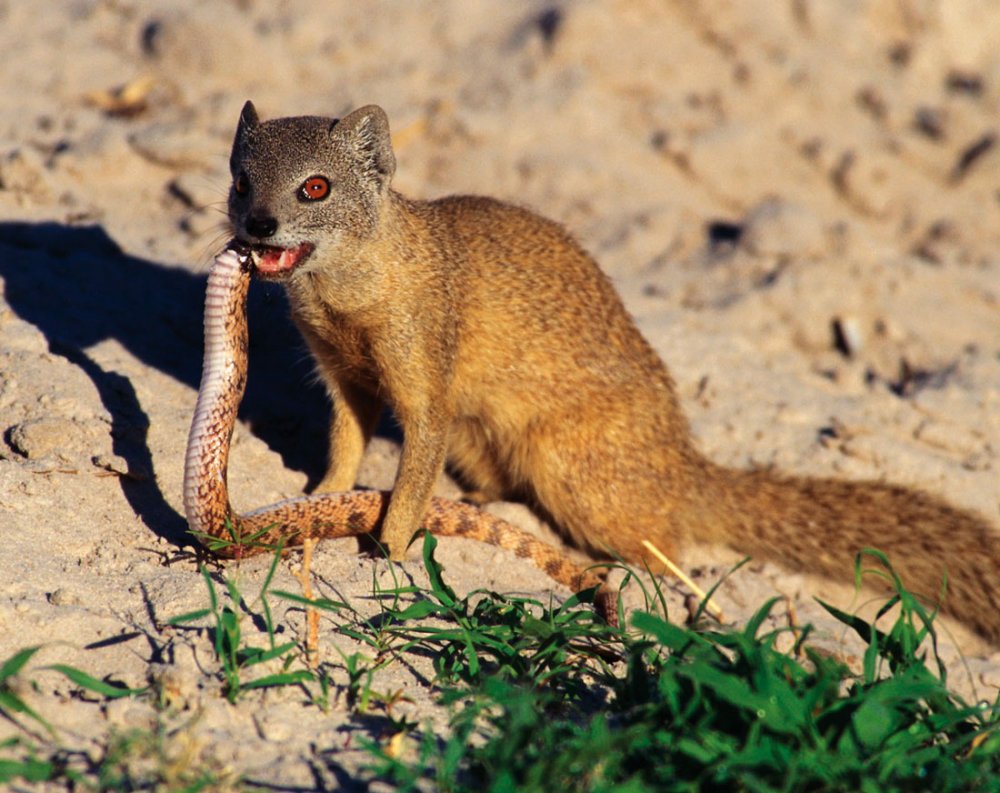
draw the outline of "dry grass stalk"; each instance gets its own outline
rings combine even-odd
[[[315,670],[318,666],[319,657],[318,640],[319,613],[313,606],[306,606],[306,634],[305,645],[307,662],[310,669]],[[302,547],[303,552],[300,572],[296,575],[302,589],[303,597],[311,601],[313,597],[311,585],[311,566],[312,552],[318,540],[312,538],[305,538]]]
[[[706,593],[675,564],[653,544],[647,540],[643,540],[644,547],[658,559],[664,566],[699,598],[706,603],[706,607],[720,623],[724,621],[723,611],[714,601],[708,598]]]

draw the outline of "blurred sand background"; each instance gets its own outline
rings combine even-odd
[[[324,715],[293,689],[258,693],[231,707],[219,694],[207,634],[164,628],[165,619],[207,605],[203,581],[187,549],[181,499],[183,452],[200,370],[201,302],[207,264],[224,239],[228,151],[241,105],[251,97],[263,116],[343,113],[364,103],[381,104],[392,122],[398,165],[395,187],[414,197],[480,192],[526,205],[565,223],[600,260],[648,337],[669,363],[700,444],[721,463],[918,485],[1000,521],[1000,10],[988,0],[781,0],[547,3],[464,0],[433,2],[172,2],[69,0],[47,4],[0,0],[0,534],[0,661],[26,645],[49,642],[34,663],[67,663],[135,685],[168,678],[192,722],[182,735],[194,755],[257,781],[297,789],[332,788],[357,763],[345,704]],[[251,297],[251,380],[234,443],[231,487],[237,505],[252,508],[304,491],[322,476],[328,410],[278,288],[257,285]],[[751,562],[723,585],[718,598],[732,619],[742,619],[775,592],[788,596],[800,621],[815,621],[822,641],[851,655],[842,632],[811,600],[816,593],[853,609],[853,589]],[[110,731],[153,724],[154,708],[143,702],[92,703],[71,695],[74,687],[56,673],[36,671],[30,704],[61,729],[64,742],[98,754]],[[531,566],[495,549],[447,539],[439,550],[452,586],[545,594],[551,583]],[[388,583],[388,572],[347,540],[322,544],[313,562],[319,594],[368,608],[373,574]],[[969,696],[994,699],[1000,682],[1000,654],[948,622],[953,681]],[[406,688],[414,718],[442,720],[420,675],[398,664],[375,679],[378,689]],[[388,487],[394,473],[399,440],[388,422],[365,460],[361,484]],[[737,558],[719,549],[691,547],[684,562],[707,587]],[[252,595],[268,567],[265,559],[228,569]],[[522,505],[499,505],[500,513],[556,541]],[[294,590],[294,556],[280,570],[278,585]],[[684,618],[680,587],[672,595],[673,617]],[[295,611],[284,618],[289,632],[302,622]]]

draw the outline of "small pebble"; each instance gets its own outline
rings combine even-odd
[[[13,449],[25,457],[32,460],[66,451],[68,447],[75,446],[81,430],[72,420],[60,418],[41,418],[27,421],[14,426],[8,432],[9,442]]]
[[[138,154],[151,163],[172,168],[182,168],[201,167],[207,165],[205,154],[207,147],[206,136],[186,123],[157,123],[151,124],[129,136],[129,144]]]
[[[124,457],[120,455],[110,454],[104,454],[93,456],[92,462],[95,466],[109,472],[124,476],[137,481],[147,481],[150,477],[150,472],[141,466],[134,466]]]
[[[154,663],[149,665],[148,678],[157,692],[160,705],[173,710],[183,710],[193,706],[197,700],[200,676],[196,667],[182,663],[172,664]]]
[[[914,432],[914,437],[924,443],[935,448],[967,455],[972,455],[980,450],[980,442],[961,426],[945,421],[926,420],[919,425]]]
[[[279,705],[266,708],[253,714],[254,722],[258,732],[265,740],[272,742],[283,742],[289,740],[295,733],[295,723],[289,719],[287,710]]]
[[[851,316],[835,317],[832,323],[835,348],[847,357],[856,357],[863,347],[863,334],[861,323],[856,317]]]
[[[48,599],[51,604],[59,606],[64,606],[79,605],[81,601],[78,595],[74,592],[64,587],[60,587],[49,594]]]
[[[752,254],[759,256],[818,257],[828,253],[829,243],[824,225],[818,216],[805,206],[774,198],[762,202],[749,211],[744,219],[739,244]]]

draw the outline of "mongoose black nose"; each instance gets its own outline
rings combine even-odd
[[[278,223],[275,217],[267,215],[261,216],[254,216],[248,218],[246,225],[247,232],[252,236],[259,238],[268,238],[274,235],[277,230]]]

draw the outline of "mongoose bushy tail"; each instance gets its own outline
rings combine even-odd
[[[866,546],[886,551],[912,590],[934,601],[946,572],[950,586],[942,607],[1000,644],[1000,549],[996,525],[918,491],[887,485],[798,478],[718,467],[697,451],[667,367],[640,333],[599,264],[558,224],[522,208],[484,197],[454,196],[427,202],[406,198],[390,187],[396,165],[386,113],[376,106],[361,107],[341,119],[307,116],[261,121],[249,101],[241,114],[232,151],[229,215],[237,241],[249,247],[256,275],[284,283],[293,314],[334,402],[330,436],[330,464],[319,490],[340,491],[353,487],[363,452],[383,406],[390,406],[404,431],[402,455],[382,534],[393,558],[400,558],[429,506],[434,483],[447,462],[478,501],[515,497],[530,500],[578,545],[593,552],[644,561],[643,538],[675,559],[684,542],[719,539],[744,552],[849,581],[855,553]]]
[[[718,469],[718,497],[727,504],[718,523],[707,526],[705,536],[721,541],[755,558],[766,559],[849,582],[855,553],[866,547],[885,551],[907,589],[936,604],[942,588],[942,579],[947,571],[947,590],[942,609],[995,642],[1000,642],[1000,535],[976,514],[959,509],[923,492],[889,484],[776,476],[769,472]]]

